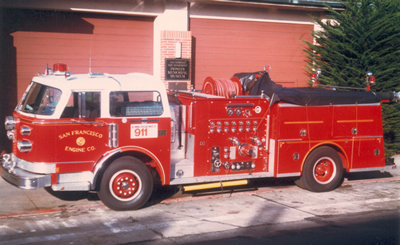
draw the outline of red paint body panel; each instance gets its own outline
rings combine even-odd
[[[54,125],[48,124],[43,124],[44,121],[40,119],[35,119],[31,117],[27,117],[14,112],[13,114],[14,118],[19,119],[19,121],[16,125],[15,135],[15,139],[13,143],[13,151],[16,156],[25,160],[33,162],[57,162],[57,158],[56,137],[47,137],[50,135],[56,135],[57,129]],[[17,141],[24,140],[28,141],[32,143],[32,150],[28,152],[21,152],[16,149]],[[22,135],[19,129],[23,126],[31,127],[31,135]]]
[[[311,107],[303,106],[294,106],[282,103],[273,107],[272,114],[271,134],[272,138],[276,140],[276,160],[275,164],[276,168],[275,175],[301,172],[303,163],[310,152],[318,146],[323,145],[329,145],[334,147],[343,155],[346,160],[343,164],[347,171],[351,169],[359,169],[385,166],[384,153],[384,147],[380,104],[356,105],[316,106]],[[299,153],[299,159],[295,160],[293,156]],[[302,136],[301,131],[307,133]]]

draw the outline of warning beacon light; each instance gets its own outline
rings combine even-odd
[[[374,85],[375,83],[375,77],[374,77],[372,72],[368,71],[366,73],[366,82],[367,86],[366,91],[370,91],[370,85]]]
[[[321,73],[321,70],[318,69],[318,71],[317,69],[315,74],[314,72],[311,76],[311,80],[313,85],[313,87],[317,87],[319,83],[319,77]]]
[[[57,76],[65,76],[66,78],[70,76],[71,75],[70,72],[67,71],[67,65],[65,64],[59,63],[55,63],[57,64],[53,64],[53,74]]]
[[[65,73],[67,70],[67,66],[66,64],[56,63],[57,64],[53,64],[53,73],[56,75],[65,75]]]

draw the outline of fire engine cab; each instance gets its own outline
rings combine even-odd
[[[344,171],[351,172],[394,169],[395,165],[385,165],[381,110],[381,100],[397,101],[400,96],[396,93],[384,95],[370,92],[343,92],[314,88],[287,89],[275,84],[270,78],[268,72],[237,74],[232,79],[214,79],[210,77],[205,80],[202,91],[166,91],[164,84],[150,75],[135,73],[123,75],[90,74],[70,75],[65,64],[54,64],[53,70],[46,68],[46,72],[34,77],[13,114],[5,119],[8,138],[12,141],[12,153],[4,155],[2,161],[2,177],[10,183],[20,188],[27,189],[50,187],[55,191],[96,191],[103,203],[111,209],[119,210],[138,209],[147,202],[153,190],[153,184],[157,179],[164,185],[179,185],[190,186],[194,184],[217,183],[221,185],[234,185],[235,181],[271,177],[298,177],[297,184],[303,188],[316,192],[329,191],[338,187],[342,182]]]

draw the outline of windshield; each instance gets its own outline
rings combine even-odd
[[[32,83],[32,85],[26,95],[23,99],[19,108],[19,110],[27,113],[41,115],[51,115],[53,114],[61,96],[61,90],[55,88],[40,84],[36,83]]]

